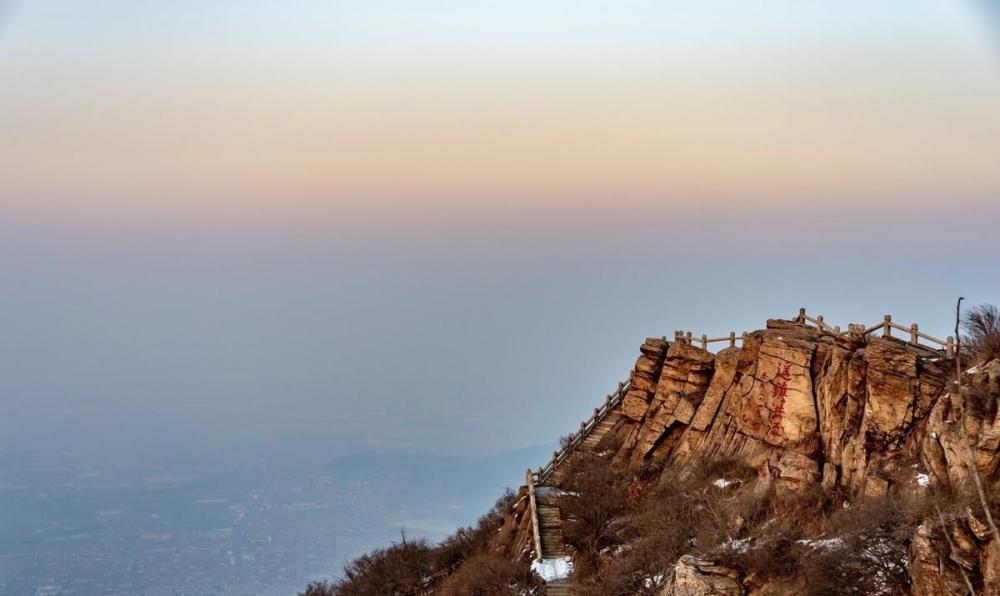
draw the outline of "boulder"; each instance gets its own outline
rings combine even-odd
[[[697,407],[701,402],[713,377],[715,356],[705,350],[682,343],[674,343],[667,352],[653,399],[662,403],[664,411],[675,416],[678,421],[689,423]]]
[[[640,390],[634,389],[630,389],[623,400],[621,410],[621,414],[629,419],[637,421],[643,419],[649,409],[649,405],[647,399],[648,394]]]
[[[660,593],[661,596],[741,596],[744,592],[738,579],[740,574],[735,570],[707,560],[688,555],[683,555],[667,575],[666,582]]]
[[[662,360],[664,353],[669,346],[670,345],[665,338],[647,338],[640,347],[641,353],[654,359]]]

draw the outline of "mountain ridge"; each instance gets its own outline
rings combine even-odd
[[[764,328],[736,338],[693,338],[690,333],[645,340],[627,382],[605,404],[616,417],[594,438],[601,409],[564,443],[546,467],[527,473],[525,486],[485,518],[489,536],[416,593],[463,594],[500,561],[511,564],[494,583],[507,589],[471,593],[648,594],[667,596],[868,593],[957,594],[1000,593],[1000,540],[992,521],[1000,506],[992,497],[1000,455],[1000,360],[968,353],[977,363],[956,376],[958,345],[890,321],[871,327],[852,325],[844,332],[802,312],[797,318],[769,320]],[[549,583],[540,585],[523,571],[529,563]],[[730,343],[716,354],[707,349],[716,340]],[[335,594],[363,594],[344,583]]]

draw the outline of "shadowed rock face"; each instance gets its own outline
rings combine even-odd
[[[745,338],[743,345],[713,354],[694,346],[651,339],[644,343],[631,376],[631,387],[620,407],[620,422],[600,441],[611,465],[637,471],[683,467],[711,458],[738,457],[751,465],[777,490],[794,491],[819,482],[828,489],[838,486],[856,498],[883,495],[894,489],[919,490],[915,467],[927,475],[923,483],[944,487],[968,481],[974,465],[985,478],[995,477],[1000,459],[1000,416],[968,407],[961,425],[957,398],[948,392],[955,375],[954,361],[942,359],[938,353],[891,338],[854,339],[827,333],[789,321],[775,320]],[[932,519],[919,527],[912,540],[908,569],[917,594],[962,594],[964,586],[942,568],[941,556],[976,569],[987,593],[1000,594],[1000,548],[985,523],[970,512],[968,522],[953,531],[957,551],[948,555],[931,538]],[[669,579],[663,594],[743,594],[738,572],[686,556],[663,575]],[[993,362],[966,376],[1000,396],[1000,362]],[[521,512],[509,522],[518,538],[505,548],[525,553],[524,542],[530,538],[530,519]]]

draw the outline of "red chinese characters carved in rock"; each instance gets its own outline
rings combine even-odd
[[[786,363],[778,366],[778,371],[773,382],[770,404],[768,406],[768,435],[777,437],[781,435],[781,424],[784,412],[784,404],[789,390],[788,383],[791,379],[791,373],[790,371],[791,363]]]

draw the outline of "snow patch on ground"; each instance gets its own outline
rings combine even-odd
[[[918,485],[926,487],[930,485],[930,479],[928,474],[924,473],[920,473],[916,475],[916,481]]]
[[[647,589],[660,586],[664,578],[663,574],[657,574],[657,575],[645,578],[643,583],[645,588]]]
[[[742,553],[747,552],[750,548],[750,539],[733,539],[727,545],[729,549],[735,552]]]
[[[543,581],[548,582],[565,579],[569,578],[572,572],[572,563],[569,557],[556,558],[536,560],[532,562],[531,569],[541,577]]]
[[[564,491],[555,487],[547,486],[537,486],[535,489],[535,494],[538,496],[575,496],[575,493]]]
[[[799,540],[798,543],[812,548],[823,549],[825,550],[838,548],[843,545],[843,540],[840,538],[829,538],[831,539],[813,540]]]
[[[739,480],[730,480],[721,478],[715,480],[712,484],[718,488],[723,489],[733,484],[739,483]]]

